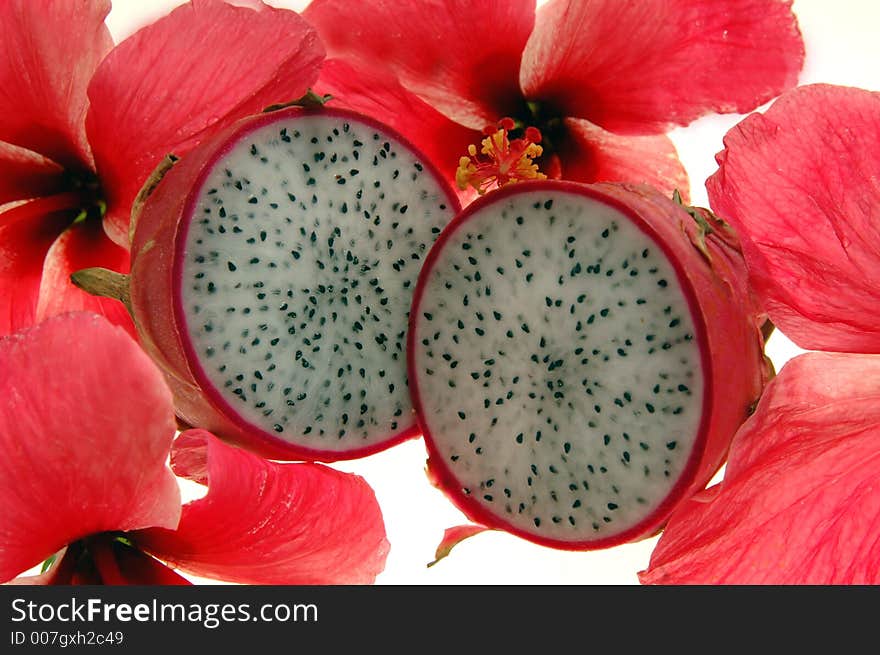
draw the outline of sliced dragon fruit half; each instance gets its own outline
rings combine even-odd
[[[602,548],[648,536],[659,529],[678,500],[704,486],[722,463],[735,429],[747,418],[767,379],[759,315],[745,285],[745,273],[733,233],[719,220],[692,212],[646,188],[554,182],[535,182],[506,187],[473,203],[446,229],[429,253],[419,278],[410,319],[408,357],[411,392],[427,446],[429,475],[472,521],[563,550]]]
[[[405,350],[408,315],[418,272],[431,244],[460,207],[453,191],[412,146],[387,126],[343,110],[287,108],[244,119],[197,148],[169,169],[145,202],[133,230],[130,307],[144,346],[163,367],[174,390],[179,417],[272,458],[332,461],[363,456],[418,434],[407,388]]]

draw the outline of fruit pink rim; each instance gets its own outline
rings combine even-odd
[[[336,108],[305,109],[300,107],[290,107],[240,119],[230,132],[225,133],[222,142],[206,158],[185,200],[183,214],[177,228],[172,276],[173,282],[172,290],[174,319],[178,326],[184,352],[192,374],[207,399],[213,407],[243,433],[260,441],[270,452],[272,457],[284,458],[293,457],[304,460],[330,462],[360,458],[379,452],[412,438],[419,437],[420,431],[413,412],[407,425],[386,439],[363,447],[339,451],[314,449],[287,441],[245,420],[209,378],[189,337],[189,327],[182,299],[182,270],[189,227],[198,198],[215,163],[233,149],[239,142],[258,129],[277,121],[307,116],[335,117],[363,124],[389,137],[414,154],[426,171],[434,176],[452,211],[457,214],[461,209],[458,197],[433,162],[424,157],[418,148],[392,128],[371,117],[346,109]]]
[[[417,317],[427,281],[441,252],[453,234],[484,208],[512,196],[526,193],[553,191],[585,196],[615,208],[626,216],[661,249],[672,266],[695,321],[694,326],[699,343],[708,345],[707,330],[695,290],[672,251],[644,220],[621,200],[585,183],[557,180],[538,180],[509,185],[482,196],[466,207],[440,234],[425,259],[414,291],[407,336],[407,365],[409,385],[412,401],[428,453],[429,472],[433,480],[468,518],[487,527],[495,527],[538,544],[564,550],[595,550],[611,547],[649,536],[651,530],[655,530],[694,480],[700,461],[699,455],[705,446],[713,406],[712,363],[706,347],[700,349],[701,366],[704,374],[702,414],[696,438],[687,461],[678,479],[662,502],[649,514],[630,528],[607,537],[575,541],[547,538],[522,529],[507,525],[499,528],[499,517],[471,497],[448,491],[462,486],[439,452],[429,428],[423,419],[424,413],[414,355],[418,342],[416,332]]]

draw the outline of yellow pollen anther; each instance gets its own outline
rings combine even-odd
[[[541,140],[541,133],[535,128],[529,127],[521,138],[510,140],[508,132],[513,128],[513,121],[509,119],[502,119],[497,126],[488,126],[484,132],[487,136],[481,143],[482,147],[478,156],[476,145],[471,144],[468,148],[468,156],[461,156],[456,174],[456,184],[462,191],[471,186],[481,195],[494,186],[500,187],[525,180],[535,180],[546,179],[546,175],[540,172],[538,166],[532,160],[542,155],[543,149],[539,144]]]

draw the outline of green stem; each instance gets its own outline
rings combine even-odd
[[[132,311],[129,290],[129,276],[107,269],[99,267],[80,269],[71,275],[71,280],[74,285],[92,295],[116,299],[123,303],[131,315]]]
[[[263,109],[263,113],[267,113],[276,111],[290,107],[299,107],[307,109],[315,109],[323,107],[328,101],[332,99],[332,95],[317,95],[310,87],[304,95],[297,99],[289,102],[270,105]]]
[[[147,200],[167,173],[173,166],[178,161],[178,157],[173,154],[167,154],[159,163],[155,168],[139,191],[133,202],[131,211],[129,229],[129,240],[132,241],[136,226]]]

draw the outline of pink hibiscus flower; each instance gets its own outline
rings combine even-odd
[[[236,7],[214,0],[194,0],[115,46],[103,21],[110,8],[110,0],[10,0],[0,4],[0,334],[6,334],[60,312],[79,309],[95,310],[132,331],[131,322],[120,303],[91,296],[70,285],[69,273],[85,267],[101,266],[123,272],[128,270],[128,223],[133,199],[160,159],[169,153],[184,154],[216,126],[262,109],[267,105],[300,97],[317,77],[324,52],[314,32],[296,13],[251,2],[255,8]]]
[[[187,583],[166,564],[199,576],[241,583],[274,584],[369,584],[383,568],[388,551],[382,514],[371,489],[360,477],[314,463],[276,464],[225,444],[203,430],[189,430],[176,437],[171,395],[159,370],[123,329],[92,313],[76,312],[57,316],[24,331],[0,339],[0,394],[5,400],[0,407],[0,517],[0,581],[7,581],[58,552],[53,565],[40,576],[15,579],[16,583],[59,584],[84,583],[127,584]],[[181,507],[179,483],[166,463],[169,453],[173,473],[207,486],[207,495]]]
[[[645,583],[810,584],[880,584],[880,337],[880,152],[880,94],[853,88],[811,84],[785,94],[765,113],[749,116],[725,136],[725,150],[718,155],[719,170],[706,182],[712,208],[739,230],[752,284],[778,328],[804,349],[848,351],[807,353],[787,363],[765,392],[754,414],[735,437],[723,481],[683,505],[672,517],[640,579]]]
[[[805,49],[789,2],[777,0],[652,0],[637,2],[610,0],[551,0],[536,10],[535,0],[410,2],[313,0],[303,14],[318,30],[331,58],[321,72],[319,88],[334,95],[336,102],[370,113],[396,126],[453,178],[459,164],[458,182],[485,187],[486,166],[494,167],[502,181],[510,181],[510,171],[521,166],[523,180],[534,176],[533,160],[542,175],[589,182],[614,181],[647,182],[665,191],[688,190],[687,176],[665,131],[711,112],[748,112],[794,85],[803,62]],[[467,146],[499,131],[506,116],[514,121],[518,139],[495,138],[511,147],[502,149],[487,138],[480,152]],[[540,131],[540,144],[528,130],[529,126]]]

